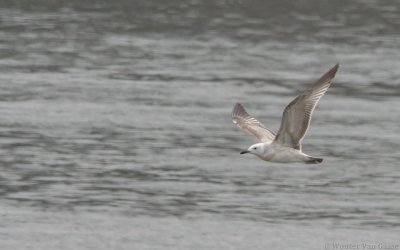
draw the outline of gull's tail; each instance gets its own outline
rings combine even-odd
[[[317,164],[322,162],[324,160],[321,158],[308,157],[305,161],[306,164]]]

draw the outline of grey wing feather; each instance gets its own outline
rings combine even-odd
[[[281,125],[275,140],[282,145],[290,147],[301,150],[301,141],[305,134],[309,126],[313,111],[316,105],[320,99],[325,93],[331,84],[340,64],[337,64],[326,73],[309,89],[308,89],[295,98],[284,110]]]
[[[247,132],[255,136],[262,142],[270,142],[274,140],[275,138],[275,133],[272,131],[268,129],[261,123],[256,119],[248,114],[244,108],[240,103],[237,103],[234,107],[233,111],[232,112],[232,121],[242,129]]]

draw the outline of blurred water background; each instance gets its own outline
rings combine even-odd
[[[68,1],[51,0],[29,1],[0,1],[0,249],[331,249],[333,243],[400,244],[400,153],[399,103],[400,91],[400,3],[394,0],[310,1],[253,0],[249,1],[230,0]],[[337,62],[342,64],[334,83],[317,107],[303,147],[305,153],[325,158],[321,165],[285,165],[263,162],[252,156],[238,153],[256,141],[231,124],[230,113],[235,102],[242,102],[250,113],[274,130],[278,130],[283,109],[294,97]]]

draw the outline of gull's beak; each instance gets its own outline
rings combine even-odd
[[[245,154],[251,152],[247,150],[244,151],[240,152],[240,154]]]

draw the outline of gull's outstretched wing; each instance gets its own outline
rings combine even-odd
[[[274,140],[275,138],[275,133],[268,129],[266,127],[253,117],[248,114],[244,108],[240,103],[237,103],[234,107],[233,111],[232,112],[232,121],[241,128],[245,131],[255,136],[262,142],[270,142]]]
[[[331,84],[340,64],[337,64],[321,77],[311,88],[306,90],[294,99],[284,110],[281,125],[277,135],[275,141],[283,145],[301,150],[301,141],[305,134],[309,126],[313,111],[316,105],[320,99],[325,93]]]

